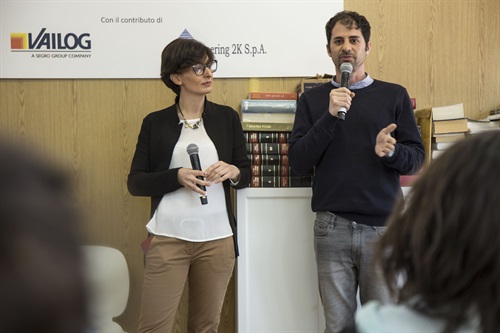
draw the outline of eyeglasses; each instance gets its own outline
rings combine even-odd
[[[209,68],[212,73],[216,72],[218,63],[217,64],[217,60],[213,60],[211,63],[205,64],[199,64],[193,65],[193,70],[196,76],[201,76],[205,73],[205,69],[208,68]]]

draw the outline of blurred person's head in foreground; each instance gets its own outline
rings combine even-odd
[[[494,131],[487,133],[472,135],[456,143],[436,159],[413,186],[405,203],[400,201],[389,220],[388,227],[380,242],[379,253],[386,280],[400,303],[411,303],[416,310],[431,316],[444,319],[447,332],[455,332],[457,328],[472,319],[479,321],[482,333],[497,333],[500,323],[500,131]]]
[[[0,311],[1,315],[0,332],[25,332],[76,333],[84,331],[86,322],[86,289],[82,270],[83,260],[80,250],[79,233],[79,215],[75,207],[74,194],[65,173],[34,150],[3,138],[0,142]]]

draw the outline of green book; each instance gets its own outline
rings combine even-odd
[[[257,122],[241,122],[243,130],[246,131],[256,131],[267,132],[271,131],[278,132],[291,132],[293,127],[293,123],[279,123]]]

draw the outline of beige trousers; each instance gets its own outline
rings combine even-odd
[[[186,282],[189,284],[188,333],[216,333],[219,325],[221,311],[227,287],[235,266],[235,255],[232,237],[206,242],[191,242],[169,237],[154,236],[146,256],[142,301],[139,322],[139,333],[168,333],[172,331],[177,311]]]

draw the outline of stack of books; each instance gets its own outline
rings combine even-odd
[[[472,135],[477,134],[486,131],[492,131],[490,130],[500,131],[500,118],[498,119],[493,118],[493,119],[488,116],[487,118],[479,120],[467,119],[468,126],[469,128],[469,133],[467,134]]]
[[[311,187],[312,180],[312,176],[300,176],[294,173],[289,166],[288,155],[288,140],[290,133],[289,131],[277,131],[273,132],[259,131],[245,131],[245,133],[248,157],[251,162],[251,167],[252,175],[250,187]]]
[[[467,119],[468,122],[469,132],[468,134],[472,135],[486,131],[492,131],[490,130],[499,131],[500,129],[500,109],[490,110],[488,117],[479,120]]]
[[[244,130],[273,131],[291,131],[293,126],[297,104],[297,93],[291,92],[250,92],[248,98],[241,101],[241,121]]]
[[[494,109],[496,110],[491,110],[488,117],[487,118],[491,121],[500,121],[500,109]]]
[[[431,149],[431,158],[433,159],[456,142],[464,138],[466,134],[469,130],[467,117],[465,118],[463,103],[458,104],[432,108],[432,125],[433,129]]]

